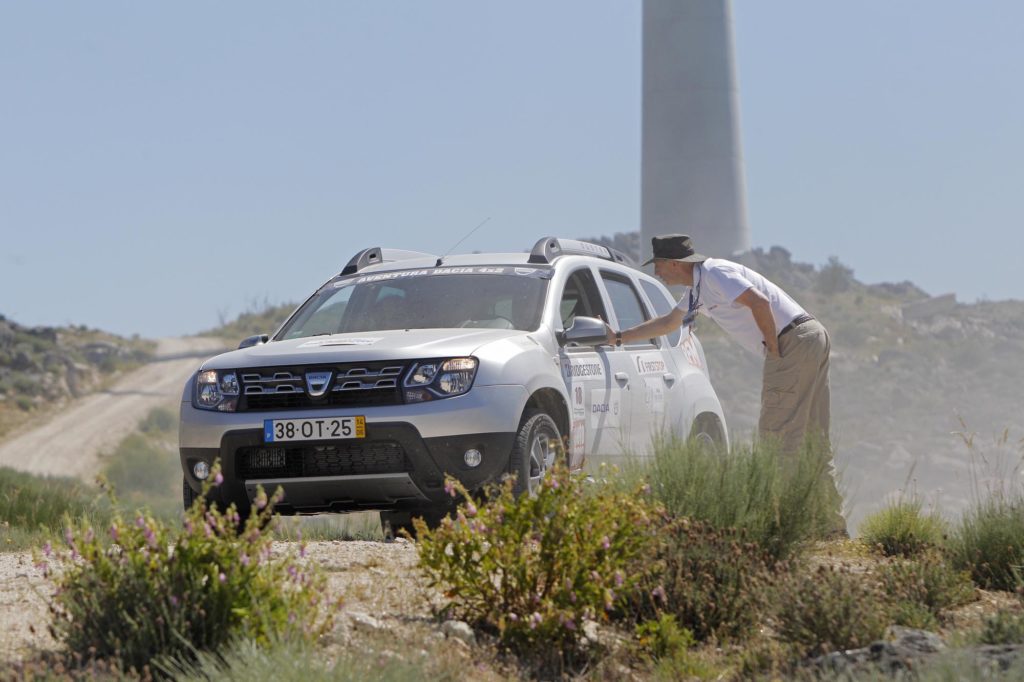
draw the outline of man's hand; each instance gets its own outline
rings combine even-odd
[[[765,347],[767,356],[778,359],[781,358],[780,350],[777,338],[771,337],[761,343]],[[769,345],[769,339],[771,343]]]

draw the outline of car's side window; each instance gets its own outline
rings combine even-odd
[[[641,280],[641,285],[654,307],[656,314],[660,316],[667,314],[675,307],[675,303],[654,283],[646,280]],[[679,343],[682,329],[678,328],[667,336],[670,347],[676,347]]]
[[[564,328],[568,328],[577,316],[595,317],[603,320],[607,320],[605,309],[594,277],[589,269],[581,269],[572,273],[566,283],[559,305],[559,310],[562,322]]]
[[[602,272],[602,278],[617,318],[620,329],[628,329],[646,321],[648,317],[638,293],[628,278],[610,272]],[[656,345],[655,340],[651,339],[650,344]]]

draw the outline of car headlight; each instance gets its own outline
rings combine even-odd
[[[405,389],[404,394],[406,403],[419,402],[461,395],[470,390],[478,367],[478,361],[471,357],[463,357],[444,360],[423,361],[415,364],[404,382]]]
[[[237,373],[233,371],[204,370],[198,373],[196,380],[196,387],[194,405],[201,409],[235,412],[237,408],[239,389]]]

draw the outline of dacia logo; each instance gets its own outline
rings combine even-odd
[[[305,377],[306,385],[308,393],[311,397],[322,397],[330,384],[332,373],[331,371],[323,371],[321,372],[306,372]]]

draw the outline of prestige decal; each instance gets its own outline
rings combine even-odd
[[[640,374],[647,374],[664,373],[666,370],[666,365],[663,359],[658,355],[647,354],[645,355],[637,355],[635,358],[637,369]]]

